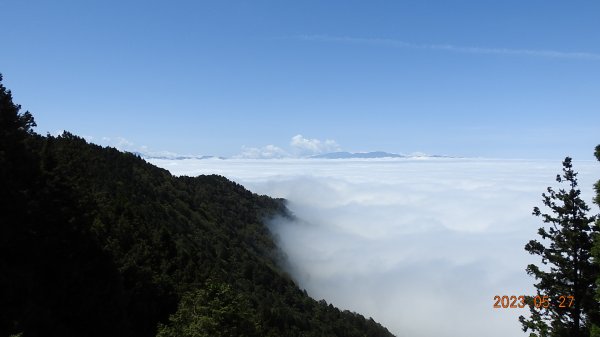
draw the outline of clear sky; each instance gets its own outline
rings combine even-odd
[[[245,152],[296,154],[329,150],[411,152],[452,155],[515,158],[561,158],[569,154],[577,159],[592,159],[593,147],[600,142],[600,2],[590,1],[168,1],[0,1],[3,25],[0,70],[16,101],[35,115],[40,133],[68,130],[97,142],[119,144],[132,150],[165,151],[188,154],[233,156]]]

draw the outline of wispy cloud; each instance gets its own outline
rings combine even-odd
[[[341,43],[366,44],[399,48],[428,50],[475,54],[505,55],[514,56],[525,56],[555,58],[575,59],[590,60],[600,60],[600,54],[587,52],[577,52],[539,49],[525,49],[497,48],[473,46],[462,46],[450,44],[424,44],[412,43],[394,39],[378,38],[365,38],[341,36],[317,35],[299,35],[294,38],[307,41],[315,41]]]

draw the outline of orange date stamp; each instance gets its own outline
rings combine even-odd
[[[514,308],[523,308],[531,304],[536,308],[540,309],[553,307],[564,308],[569,308],[573,306],[575,299],[573,295],[562,295],[553,301],[550,297],[545,295],[529,296],[505,296],[507,295],[502,296],[496,295],[494,298],[493,308],[497,309]]]

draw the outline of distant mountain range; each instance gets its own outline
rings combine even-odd
[[[372,152],[334,152],[315,155],[307,157],[305,158],[314,159],[366,159],[389,158],[453,158],[455,157],[441,155],[413,154],[408,155],[392,153],[380,151],[374,151]],[[219,159],[223,160],[232,158],[216,156],[208,156],[206,155],[202,156],[171,154],[153,154],[138,152],[131,152],[134,154],[146,159],[156,159],[175,160],[196,159],[200,160],[209,159]]]
[[[363,159],[386,158],[454,158],[450,156],[438,155],[416,154],[406,155],[391,153],[380,151],[376,151],[372,152],[359,152],[355,153],[347,152],[337,152],[315,155],[308,158],[323,159]]]
[[[379,151],[373,152],[359,152],[355,153],[347,152],[335,152],[316,155],[310,157],[310,158],[321,159],[346,159],[361,158],[365,159],[376,158],[403,158],[408,156],[398,154]]]
[[[205,156],[186,155],[172,154],[160,154],[162,155],[151,154],[134,151],[133,154],[146,159],[158,159],[173,160],[196,159],[228,159],[224,157],[214,156],[203,155]]]

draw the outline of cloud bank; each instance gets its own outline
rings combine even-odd
[[[292,276],[316,299],[323,298],[341,308],[359,312],[382,323],[398,336],[428,337],[522,336],[517,316],[528,313],[523,309],[493,309],[493,296],[533,294],[533,281],[524,271],[526,264],[540,262],[523,251],[525,243],[536,236],[537,228],[543,224],[530,214],[534,205],[541,206],[541,194],[554,180],[561,167],[560,162],[523,160],[439,159],[322,160],[285,159],[281,160],[154,160],[153,163],[168,169],[176,175],[221,174],[241,183],[254,192],[289,199],[289,208],[298,216],[298,221],[273,220],[271,227],[290,260]],[[595,162],[575,162],[584,199],[592,200],[592,183],[600,177],[600,165]]]

